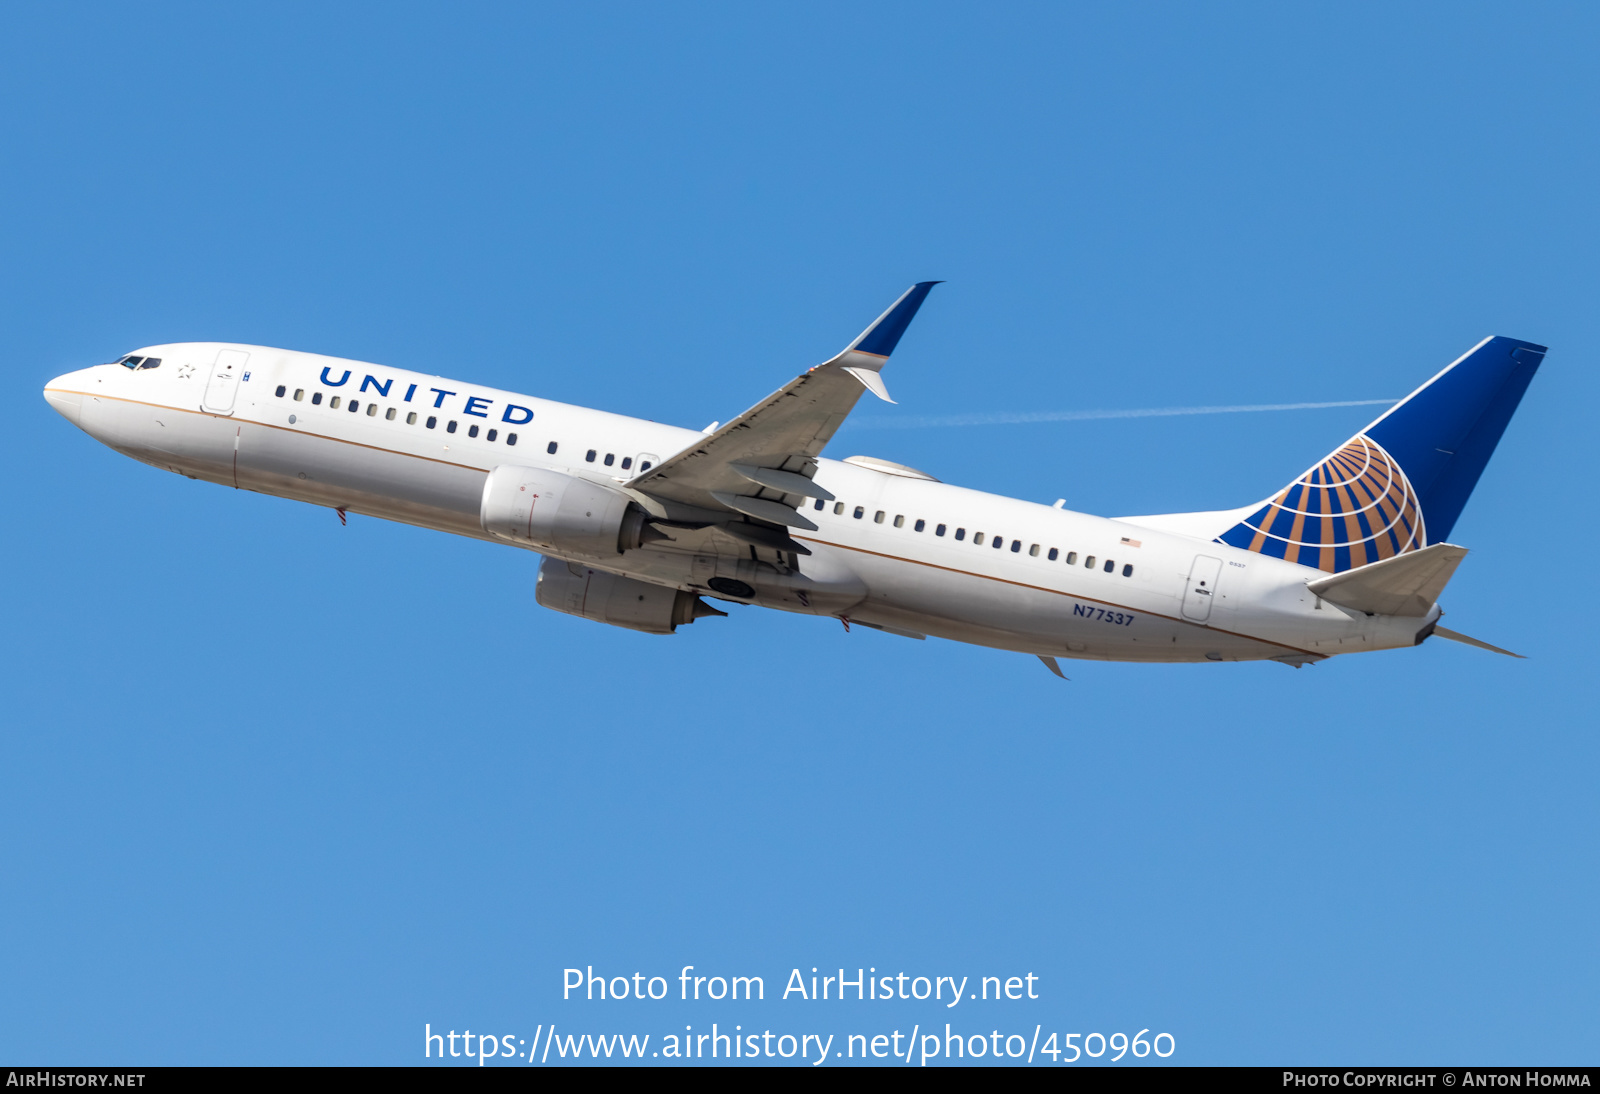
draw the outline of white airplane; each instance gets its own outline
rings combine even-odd
[[[663,635],[705,616],[725,615],[701,597],[824,616],[910,638],[933,636],[1035,655],[1059,676],[1057,657],[1152,662],[1273,660],[1297,667],[1337,654],[1416,645],[1432,635],[1509,653],[1439,626],[1438,598],[1467,550],[1445,541],[1546,350],[1525,341],[1488,337],[1268,500],[1233,510],[1107,519],[945,484],[913,468],[863,455],[836,461],[820,455],[865,390],[888,400],[881,371],[935,282],[915,284],[845,349],[724,425],[690,430],[361,362],[251,345],[206,342],[157,345],[51,380],[43,394],[55,409],[94,438],[128,456],[191,478],[416,525],[541,552],[536,598],[545,607],[633,630]]]

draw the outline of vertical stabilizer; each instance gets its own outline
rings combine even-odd
[[[1503,337],[1487,338],[1219,537],[1217,541],[1337,574],[1446,540],[1547,350],[1543,346]]]

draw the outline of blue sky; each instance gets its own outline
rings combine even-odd
[[[949,1022],[970,1032],[1170,1032],[1185,1063],[1561,1063],[1596,1059],[1597,750],[1588,610],[1571,544],[1593,541],[1593,445],[1600,15],[1585,5],[14,5],[5,10],[9,60],[0,76],[0,309],[12,468],[0,771],[0,1058],[41,1063],[421,1063],[422,1029],[668,1033],[686,1026],[869,1034]],[[1070,663],[1064,684],[1025,656],[886,636],[748,608],[654,639],[538,609],[527,554],[166,476],[104,449],[53,413],[38,394],[49,377],[157,341],[227,339],[351,356],[690,426],[727,419],[844,344],[909,283],[942,278],[890,367],[897,408],[873,404],[828,450],[899,460],[965,485],[1110,515],[1238,506],[1267,495],[1376,415],[1370,409],[898,428],[883,419],[1397,398],[1489,333],[1553,347],[1452,538],[1472,548],[1445,600],[1450,626],[1529,655],[1520,662],[1441,642],[1290,671],[1277,664],[1149,667]],[[774,998],[793,967],[970,976],[1037,974],[1041,998],[957,1013],[919,1002],[816,1004]],[[563,967],[670,976],[684,966],[767,979],[760,1005],[561,1001]]]

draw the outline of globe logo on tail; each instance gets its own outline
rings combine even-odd
[[[1256,512],[1218,538],[1219,542],[1330,572],[1340,572],[1418,549],[1427,544],[1422,512],[1415,490],[1394,458],[1366,434],[1355,437],[1259,508]]]

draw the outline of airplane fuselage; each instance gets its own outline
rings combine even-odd
[[[948,485],[903,467],[819,459],[813,481],[835,496],[800,508],[818,529],[793,532],[812,554],[802,557],[739,542],[711,528],[665,529],[673,536],[629,550],[570,556],[570,562],[693,593],[805,614],[828,615],[910,636],[933,636],[1042,656],[1156,662],[1279,660],[1295,665],[1344,652],[1412,646],[1440,614],[1435,606],[1426,617],[1370,615],[1324,602],[1305,587],[1316,569],[1202,538]],[[178,343],[139,350],[160,367],[96,366],[58,377],[45,392],[52,405],[90,435],[127,456],[193,478],[499,543],[481,521],[486,478],[498,466],[545,468],[626,492],[628,481],[705,438],[700,432],[437,377],[307,353],[228,343]]]

